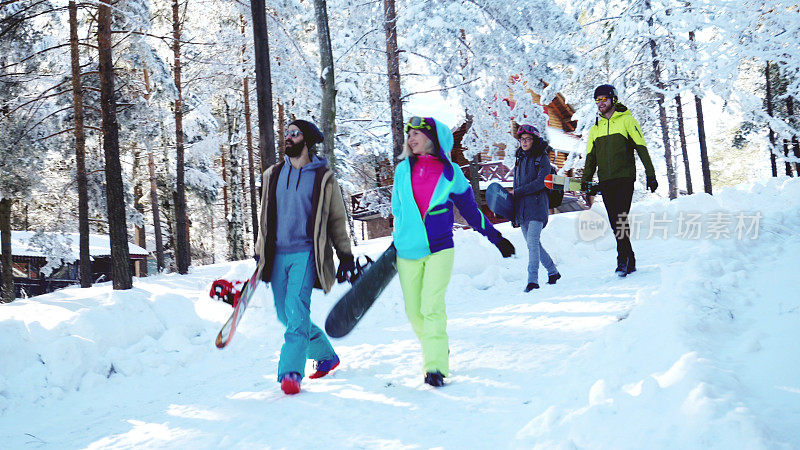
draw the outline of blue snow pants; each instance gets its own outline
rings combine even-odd
[[[270,280],[278,319],[286,328],[278,369],[278,382],[286,373],[295,372],[304,377],[306,359],[322,360],[334,358],[335,354],[331,344],[323,330],[310,321],[310,297],[316,278],[316,271],[313,253],[309,251],[291,253],[275,253],[272,272]]]
[[[523,235],[526,241],[529,253],[528,272],[528,283],[534,283],[538,284],[538,271],[540,263],[544,266],[549,275],[554,275],[558,272],[553,260],[541,244],[540,239],[543,227],[543,222],[532,220],[521,224]]]

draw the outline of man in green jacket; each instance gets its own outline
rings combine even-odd
[[[623,277],[636,270],[635,256],[629,239],[630,231],[627,217],[630,210],[636,174],[634,151],[638,154],[645,168],[648,188],[653,192],[658,188],[654,170],[639,123],[625,106],[618,102],[616,90],[612,85],[605,84],[595,88],[594,97],[599,110],[595,124],[590,130],[587,147],[585,167],[582,180],[585,185],[592,181],[595,171],[598,175],[599,187],[617,243],[617,262],[616,275]]]

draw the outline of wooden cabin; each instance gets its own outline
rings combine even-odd
[[[79,246],[80,238],[78,233],[46,233],[59,240],[69,250],[68,256],[75,258],[75,262],[63,264],[48,275],[44,275],[41,270],[47,263],[47,256],[41,249],[32,247],[29,243],[35,233],[24,231],[12,231],[12,267],[15,289],[15,297],[33,296],[47,293],[71,285],[80,283],[79,272]],[[93,282],[111,281],[111,271],[110,240],[107,235],[91,234],[90,239],[90,252]],[[145,266],[149,254],[147,250],[129,242],[130,264],[131,273],[135,273],[134,266],[137,262]],[[4,270],[0,264],[0,273]]]

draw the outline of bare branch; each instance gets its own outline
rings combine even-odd
[[[38,140],[44,140],[69,132],[74,131],[74,128],[69,128],[52,134],[48,136],[44,137]],[[99,128],[87,125],[84,125],[85,128],[93,130],[100,132],[101,131]],[[90,172],[90,174],[95,172],[99,172],[97,171],[92,171],[94,172]],[[103,170],[98,170],[101,171]]]
[[[436,92],[440,92],[445,91],[463,86],[477,81],[481,78],[479,77],[469,80],[459,84],[442,88],[415,92],[407,94],[400,98],[405,99],[411,96],[425,93]]]

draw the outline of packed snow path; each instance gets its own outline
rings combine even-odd
[[[456,232],[456,263],[447,296],[452,372],[444,388],[434,389],[422,383],[421,352],[405,316],[399,284],[395,279],[350,336],[332,342],[343,362],[328,378],[304,380],[301,394],[287,397],[280,391],[275,374],[283,330],[276,320],[268,287],[261,286],[229,348],[219,352],[212,341],[231,309],[206,297],[211,280],[224,276],[244,279],[255,264],[244,262],[194,268],[189,276],[168,275],[137,279],[131,292],[112,292],[108,284],[84,290],[73,288],[0,307],[0,439],[3,448],[430,448],[540,447],[545,448],[800,448],[800,364],[797,357],[800,305],[795,283],[800,240],[800,181],[774,182],[721,192],[713,197],[698,195],[673,201],[652,200],[634,205],[634,213],[675,220],[683,213],[761,212],[758,239],[693,239],[671,236],[662,240],[660,228],[648,239],[648,222],[634,242],[639,270],[624,280],[614,276],[615,250],[610,233],[587,243],[577,232],[581,215],[572,213],[552,217],[542,239],[564,277],[554,286],[545,285],[544,268],[540,272],[541,289],[525,295],[527,255],[520,231],[504,224],[499,230],[515,244],[519,256],[505,261],[483,237],[471,231]],[[312,319],[321,326],[332,304],[346,289],[340,284],[327,297],[316,291],[312,298]],[[384,238],[356,247],[357,253],[377,256],[390,242]]]

